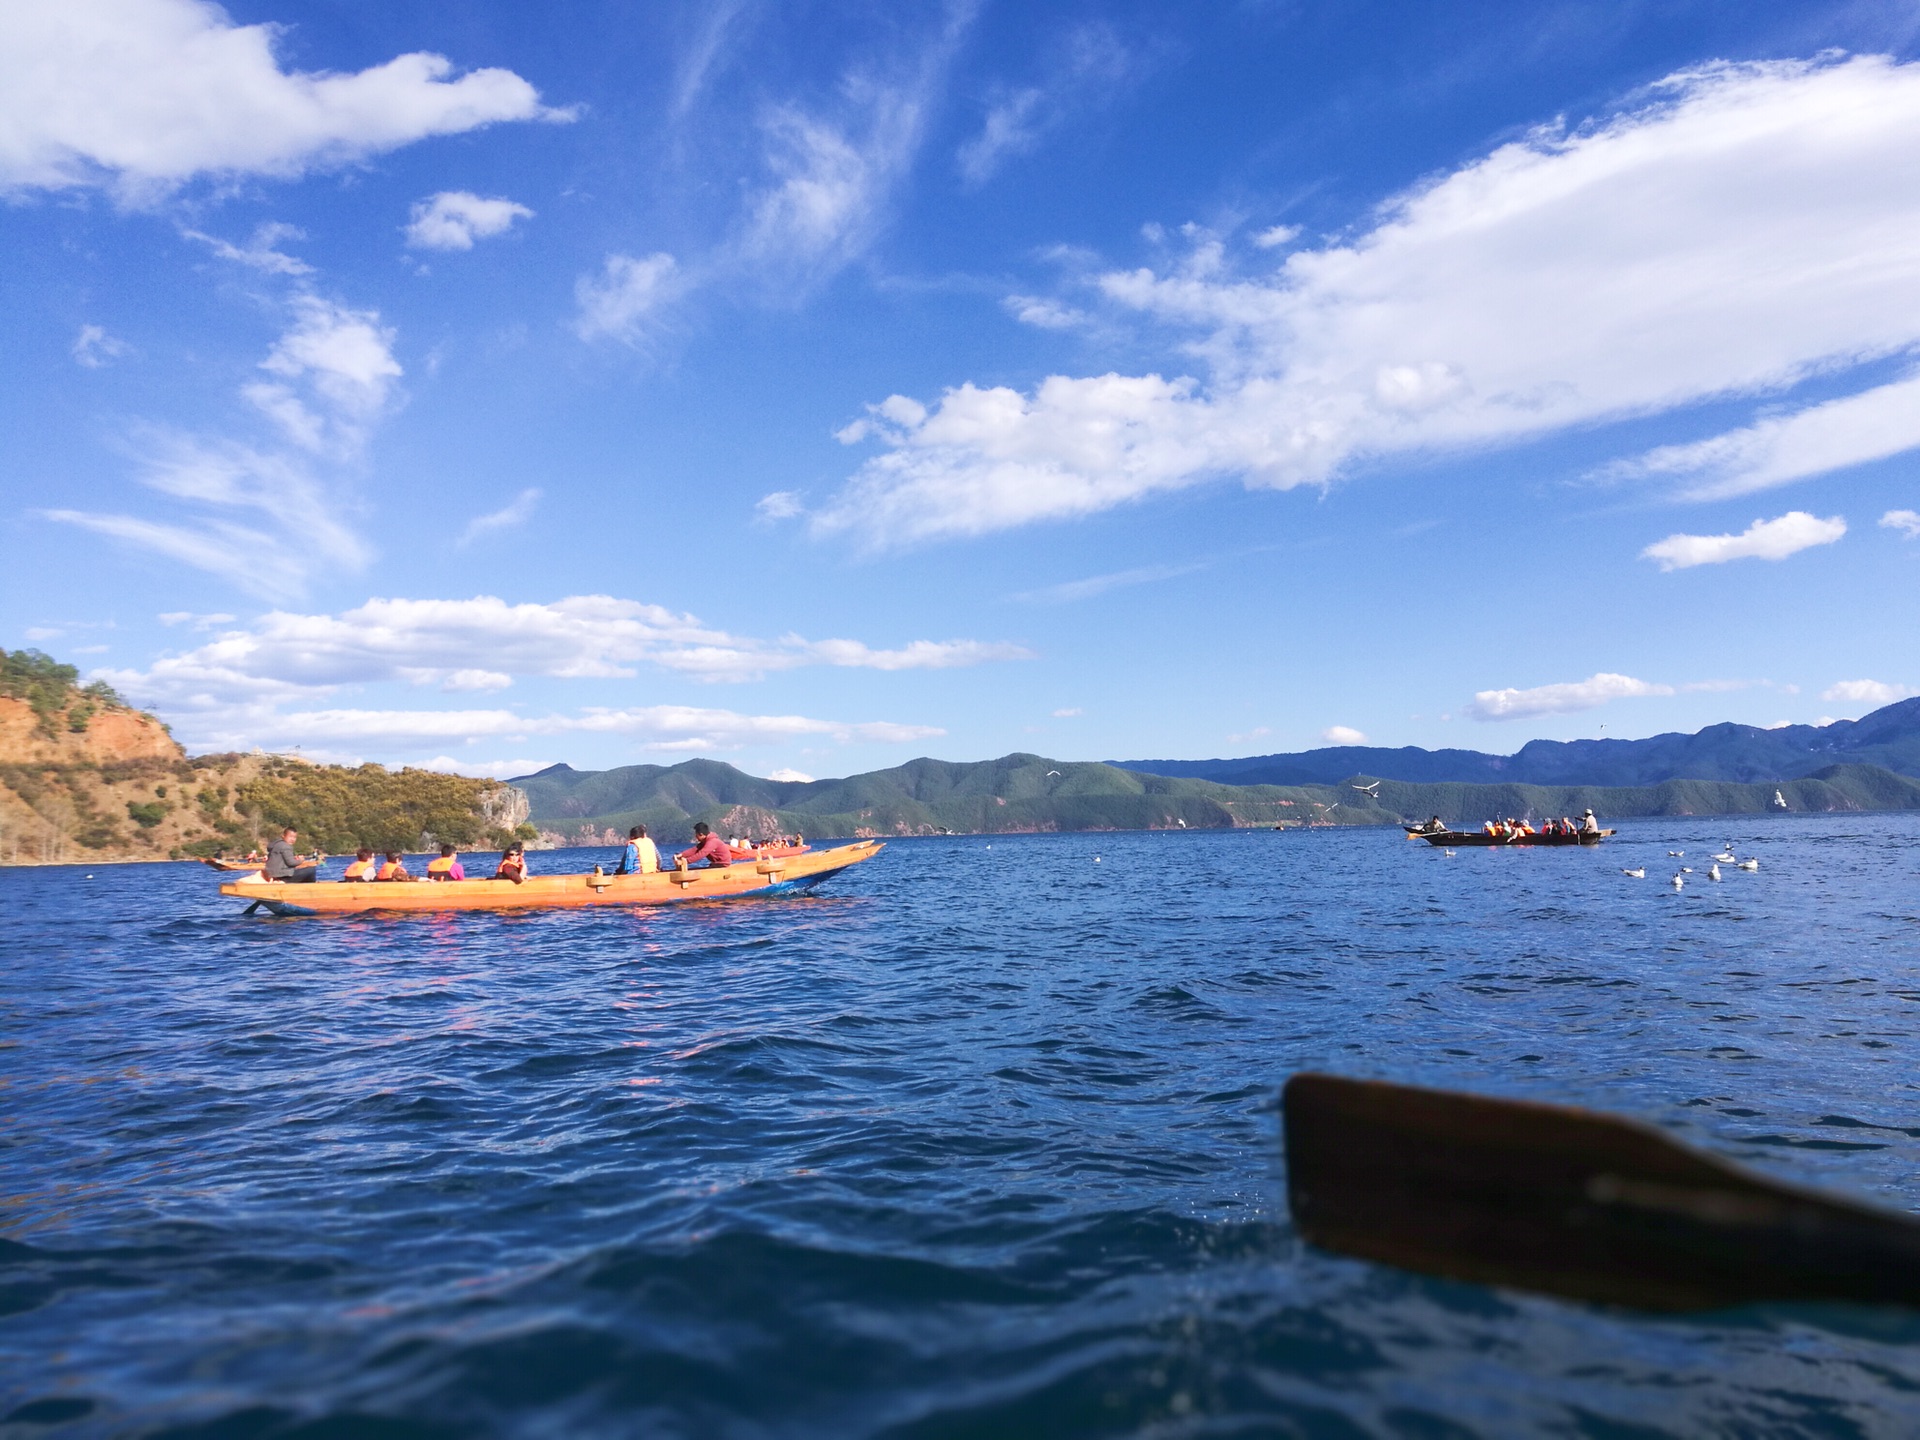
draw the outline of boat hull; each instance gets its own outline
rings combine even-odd
[[[1508,837],[1490,835],[1483,831],[1469,832],[1445,832],[1421,834],[1413,837],[1426,840],[1430,845],[1452,848],[1456,847],[1555,846],[1590,846],[1615,833],[1612,829],[1604,829],[1592,834],[1562,835],[1531,834]]]
[[[792,856],[743,861],[726,867],[667,870],[645,875],[574,874],[530,877],[519,884],[500,880],[373,882],[326,881],[301,884],[235,880],[220,886],[223,895],[255,902],[275,915],[303,915],[579,908],[605,906],[655,906],[694,901],[768,896],[808,888],[877,854],[883,843],[866,841]]]

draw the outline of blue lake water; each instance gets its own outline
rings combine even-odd
[[[960,838],[901,842],[811,896],[654,910],[327,920],[242,920],[205,869],[179,865],[0,872],[0,1434],[208,1436],[1246,1436],[1908,1436],[1920,1433],[1920,1313],[1848,1307],[1761,1307],[1694,1318],[1649,1317],[1415,1277],[1304,1248],[1286,1221],[1274,1094],[1287,1073],[1312,1068],[1610,1107],[1777,1174],[1920,1209],[1920,816],[1632,821],[1600,849],[1442,853],[1379,830]],[[1731,837],[1761,870],[1663,883]],[[534,855],[535,868],[584,868],[600,851]]]

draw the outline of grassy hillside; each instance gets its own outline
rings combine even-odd
[[[1793,811],[1853,811],[1920,808],[1920,782],[1868,765],[1831,766],[1810,777],[1779,784],[1745,785],[1723,781],[1675,781],[1640,787],[1380,783],[1376,799],[1343,784],[1335,786],[1256,786],[1147,775],[1098,764],[1055,761],[1016,753],[991,762],[959,763],[923,759],[892,769],[835,780],[788,782],[764,781],[712,760],[584,773],[561,766],[512,782],[529,796],[532,822],[559,840],[609,844],[635,822],[672,841],[702,819],[724,833],[844,836],[1229,827],[1311,823],[1380,825],[1437,814],[1468,828],[1493,818],[1577,815],[1590,804],[1603,817],[1767,813],[1777,788]]]

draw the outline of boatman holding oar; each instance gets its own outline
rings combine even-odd
[[[699,822],[694,827],[695,846],[679,853],[679,858],[691,866],[705,860],[708,866],[717,868],[730,865],[733,860],[732,851],[726,843],[711,833],[710,828],[705,822]]]

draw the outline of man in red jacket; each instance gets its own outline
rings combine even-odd
[[[732,852],[725,842],[711,833],[709,826],[703,822],[694,826],[695,846],[680,853],[678,858],[685,860],[690,867],[704,859],[710,867],[723,867],[731,864],[733,860]]]

